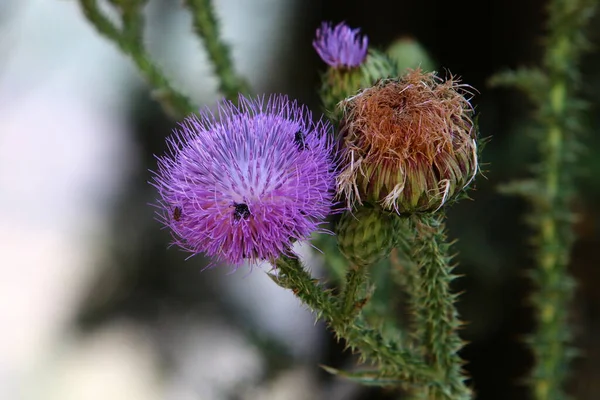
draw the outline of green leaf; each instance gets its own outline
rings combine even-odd
[[[329,373],[360,384],[368,386],[388,387],[407,386],[418,386],[409,382],[395,378],[383,376],[378,370],[370,370],[351,372],[344,371],[324,365],[319,366]]]

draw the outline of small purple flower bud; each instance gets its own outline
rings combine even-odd
[[[247,99],[240,95],[238,107],[228,101],[220,102],[216,116],[207,110],[186,118],[168,141],[169,153],[158,158],[158,169],[152,183],[159,191],[159,217],[162,223],[172,230],[175,244],[194,254],[202,253],[238,267],[246,258],[251,261],[270,260],[290,251],[290,247],[295,240],[306,240],[316,231],[330,212],[334,195],[336,169],[329,123],[325,121],[313,122],[309,110],[281,95],[271,96],[265,104],[264,98]]]
[[[316,32],[316,37],[313,42],[313,46],[323,61],[334,68],[350,68],[360,66],[366,57],[368,48],[368,37],[359,35],[360,29],[352,29],[344,23],[340,23],[334,27],[330,23],[324,22]]]

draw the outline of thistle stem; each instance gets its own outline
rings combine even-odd
[[[458,295],[451,293],[450,284],[455,277],[452,273],[450,246],[447,242],[444,230],[443,215],[428,214],[413,216],[411,222],[414,234],[411,245],[413,265],[410,265],[411,283],[417,287],[409,293],[412,295],[411,304],[415,318],[414,323],[416,334],[420,339],[420,345],[426,360],[437,373],[441,382],[440,386],[431,386],[426,393],[421,391],[417,397],[431,399],[466,400],[471,399],[472,393],[465,383],[466,378],[461,370],[463,362],[457,353],[464,345],[457,332],[461,325],[454,303]]]
[[[397,246],[392,252],[390,256],[391,272],[391,276],[396,286],[401,289],[406,293],[409,310],[412,316],[407,329],[412,339],[412,344],[422,352],[423,346],[422,340],[424,333],[422,329],[425,325],[425,321],[416,322],[415,319],[422,319],[426,318],[425,314],[418,312],[420,302],[426,298],[426,294],[422,291],[426,288],[421,284],[420,272],[418,266],[412,259],[412,237],[414,236],[412,224],[407,220],[401,220],[401,223],[396,225],[395,235]]]
[[[563,389],[565,378],[564,370],[569,360],[567,355],[568,341],[571,336],[568,326],[568,306],[572,297],[574,284],[568,272],[568,253],[571,243],[563,235],[570,230],[570,222],[558,220],[559,213],[568,212],[567,199],[558,191],[562,165],[564,131],[555,122],[551,122],[548,127],[544,155],[542,163],[545,167],[538,178],[543,190],[543,200],[536,213],[539,218],[539,245],[537,254],[538,268],[531,274],[536,286],[536,291],[532,296],[538,325],[536,331],[532,334],[530,342],[536,361],[532,374],[532,388],[536,399],[545,400],[566,398]],[[564,82],[557,78],[552,84],[551,93],[551,112],[558,117],[563,113],[566,96],[564,89]]]
[[[179,118],[194,112],[196,108],[189,98],[175,90],[169,81],[160,69],[152,60],[148,54],[142,42],[142,35],[143,21],[140,9],[134,11],[128,10],[124,13],[123,22],[123,30],[117,28],[100,10],[96,0],[78,0],[85,16],[95,27],[99,33],[115,43],[124,53],[130,56],[144,77],[154,89],[153,94],[163,107],[166,113],[175,118]]]
[[[378,363],[380,374],[388,378],[395,378],[409,384],[417,384],[422,385],[433,384],[435,376],[419,356],[409,349],[401,348],[396,342],[385,340],[379,332],[369,327],[358,318],[348,323],[342,311],[343,306],[330,290],[326,289],[303,268],[298,259],[282,256],[275,263],[278,272],[277,276],[271,275],[272,279],[281,287],[289,289],[312,310],[316,313],[317,317],[324,319],[334,331],[339,338],[343,338],[347,343],[348,347],[361,353],[362,359]]]
[[[361,302],[358,298],[361,288],[365,282],[366,278],[366,267],[351,266],[346,275],[346,281],[343,293],[342,294],[342,315],[346,324],[350,324],[362,307],[360,305]]]
[[[542,158],[539,166],[534,171],[538,192],[528,197],[533,206],[531,222],[537,233],[536,269],[530,274],[537,288],[531,296],[538,325],[528,341],[535,357],[535,364],[531,374],[530,383],[533,394],[537,400],[562,400],[567,398],[564,387],[570,362],[575,352],[569,344],[572,336],[568,319],[569,305],[574,293],[575,283],[568,271],[569,258],[574,236],[572,229],[573,217],[568,203],[574,193],[572,156],[577,145],[575,131],[569,123],[569,119],[577,119],[569,105],[576,100],[572,97],[577,81],[577,64],[583,45],[581,30],[592,15],[595,7],[594,1],[583,0],[570,2],[554,0],[549,3],[549,33],[544,64],[549,83],[546,94],[540,97],[545,103],[540,104],[540,119],[545,129],[545,135],[539,139],[539,150]]]
[[[214,8],[210,0],[185,0],[185,4],[191,9],[193,18],[194,28],[197,34],[203,41],[210,59],[215,69],[215,72],[219,79],[219,89],[229,100],[236,101],[239,93],[246,93],[250,90],[247,82],[237,74],[234,68],[230,52],[229,46],[221,40],[220,26],[218,22]]]

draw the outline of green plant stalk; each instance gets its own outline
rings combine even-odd
[[[532,388],[536,399],[566,399],[563,389],[568,362],[568,341],[571,336],[567,322],[569,304],[573,294],[573,282],[567,271],[568,263],[568,253],[571,246],[570,221],[562,221],[557,217],[562,213],[569,214],[568,200],[560,190],[568,191],[566,187],[561,188],[561,184],[568,184],[562,177],[565,167],[563,158],[564,132],[558,122],[564,112],[567,99],[566,83],[564,77],[557,74],[551,77],[550,100],[550,112],[555,118],[550,119],[547,128],[547,136],[543,148],[542,170],[538,177],[544,198],[537,202],[535,213],[538,221],[539,241],[537,254],[538,268],[532,275],[537,288],[532,298],[537,318],[538,327],[529,340],[536,362],[531,374]],[[548,49],[554,53],[560,49]]]
[[[542,198],[534,199],[533,226],[538,231],[537,268],[531,275],[536,285],[536,291],[532,296],[538,325],[536,331],[531,335],[529,342],[537,362],[531,372],[531,385],[535,398],[540,400],[567,399],[563,388],[566,378],[567,367],[570,360],[568,345],[571,335],[568,323],[568,309],[573,293],[574,283],[567,270],[572,239],[570,218],[561,218],[570,214],[568,200],[573,189],[566,178],[570,172],[565,162],[565,134],[563,122],[567,101],[567,71],[556,70],[553,63],[548,64],[550,85],[548,102],[547,135],[540,144],[542,156],[540,171],[536,179],[541,188]],[[548,48],[549,59],[560,60],[568,56],[566,38],[561,38]]]
[[[583,31],[598,5],[596,0],[551,0],[549,4],[548,21],[548,34],[542,69],[526,69],[498,74],[492,79],[492,84],[515,86],[525,92],[537,107],[537,118],[544,133],[535,135],[542,160],[532,169],[534,178],[523,182],[513,182],[503,188],[505,192],[522,195],[532,204],[532,210],[527,220],[535,231],[536,265],[530,274],[535,286],[531,299],[537,321],[537,327],[527,340],[536,359],[529,378],[529,384],[535,400],[562,400],[568,398],[563,387],[568,376],[569,363],[577,352],[569,345],[572,335],[568,319],[569,304],[573,296],[575,284],[568,272],[569,257],[574,238],[572,227],[574,219],[568,203],[575,193],[574,178],[574,156],[578,148],[577,135],[582,129],[579,112],[584,104],[573,96],[579,81],[578,62],[581,54],[587,45]]]
[[[338,337],[344,339],[351,350],[360,352],[362,360],[378,364],[380,377],[395,378],[407,384],[413,384],[422,385],[435,384],[435,376],[421,358],[410,349],[404,349],[396,342],[385,340],[379,332],[369,327],[359,318],[349,321],[344,316],[340,302],[333,294],[331,290],[325,288],[305,270],[297,259],[283,256],[275,261],[278,274],[269,276],[280,286],[289,289],[320,318],[324,319],[334,331]]]
[[[383,336],[403,344],[403,346],[417,350],[409,340],[407,333],[407,319],[399,314],[399,309],[405,301],[405,295],[401,289],[403,286],[398,285],[392,278],[392,267],[394,264],[394,250],[392,250],[389,257],[369,267],[369,279],[371,283],[371,287],[368,293],[368,301],[362,310],[361,315],[369,325],[381,331]]]
[[[366,282],[367,274],[366,275],[367,268],[352,265],[347,272],[344,289],[342,295],[342,316],[345,324],[350,324],[361,310],[367,300],[366,298],[360,300],[359,296],[362,288]]]
[[[426,321],[427,315],[419,311],[422,303],[428,296],[425,292],[426,288],[422,283],[422,279],[418,264],[412,259],[413,247],[414,228],[409,219],[402,219],[400,224],[396,224],[395,235],[397,246],[392,252],[390,257],[391,269],[391,276],[397,288],[401,288],[406,295],[407,308],[411,315],[408,320],[406,329],[409,335],[410,345],[414,347],[423,358],[426,353],[426,349],[427,345],[424,340]],[[415,387],[410,390],[408,398],[412,400],[425,400],[430,398],[430,389],[427,387]]]
[[[411,297],[410,302],[411,310],[414,315],[414,338],[419,341],[419,346],[429,364],[436,372],[440,380],[440,385],[426,388],[426,390],[415,393],[415,397],[425,399],[467,400],[472,398],[472,393],[465,382],[466,378],[462,370],[463,362],[458,354],[464,344],[457,332],[462,325],[454,304],[458,295],[451,293],[450,284],[457,276],[452,274],[453,267],[450,252],[451,244],[447,243],[443,219],[444,215],[440,213],[412,215],[410,224],[413,235],[410,245],[412,252],[411,262],[406,264],[406,271],[410,276],[409,282],[416,287],[410,293]]]
[[[189,98],[175,90],[166,77],[150,58],[141,40],[142,19],[140,15],[135,16],[129,13],[124,20],[124,31],[119,29],[100,11],[96,0],[79,0],[81,6],[85,16],[95,27],[99,33],[112,41],[126,54],[132,59],[144,77],[154,89],[153,95],[161,104],[166,113],[177,119],[196,111],[195,107]]]
[[[395,228],[396,247],[393,251],[390,257],[391,267],[391,277],[397,287],[402,289],[406,294],[406,301],[412,317],[408,324],[408,331],[412,340],[412,344],[423,353],[424,352],[422,340],[424,335],[423,328],[425,325],[423,321],[417,324],[415,320],[425,318],[425,314],[417,313],[418,303],[426,297],[425,288],[421,283],[420,271],[418,266],[412,258],[413,248],[412,240],[414,235],[413,226],[409,219],[401,219]]]
[[[247,82],[238,75],[234,68],[229,47],[221,39],[220,27],[215,12],[214,8],[210,0],[185,0],[185,4],[191,9],[194,27],[197,34],[203,41],[212,64],[219,79],[219,90],[230,100],[237,101],[239,93],[249,93],[249,87]]]
[[[427,296],[424,292],[425,288],[420,283],[421,279],[417,265],[410,260],[411,251],[408,242],[403,243],[399,239],[399,246],[394,249],[390,258],[391,266],[391,276],[396,287],[402,289],[406,296],[404,300],[411,315],[407,318],[406,331],[408,334],[407,341],[423,358],[426,353],[426,346],[422,339],[424,334],[423,327],[426,325],[424,321],[425,315],[417,311],[419,302]],[[413,387],[408,394],[407,399],[414,400],[426,400],[430,398],[430,389],[427,387]],[[404,238],[407,232],[397,232],[397,237]]]
[[[147,0],[125,0],[121,2],[117,0],[113,0],[116,6],[120,8],[122,17],[123,25],[122,33],[126,40],[138,43],[143,43],[143,39],[144,17],[142,9]]]
[[[576,100],[573,96],[578,80],[577,63],[585,44],[581,31],[593,13],[595,2],[587,0],[574,1],[554,0],[549,3],[549,33],[544,63],[548,82],[539,115],[546,134],[539,139],[540,164],[534,171],[539,195],[528,197],[534,206],[530,221],[537,234],[537,268],[530,274],[537,287],[531,298],[536,313],[537,327],[528,340],[535,358],[535,364],[530,377],[531,390],[537,400],[562,400],[568,398],[564,388],[568,375],[569,364],[576,352],[570,345],[572,334],[569,324],[568,311],[574,293],[575,283],[568,271],[570,253],[574,239],[572,228],[573,218],[569,203],[576,190],[573,183],[575,166],[572,161],[577,146],[576,129],[569,125],[569,119],[578,119],[572,107]]]

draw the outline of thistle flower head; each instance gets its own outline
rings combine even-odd
[[[338,193],[347,197],[349,203],[367,201],[379,203],[383,208],[401,213],[435,211],[469,184],[477,172],[476,133],[472,120],[473,110],[467,97],[469,93],[466,85],[461,85],[451,78],[444,81],[432,73],[424,73],[418,69],[410,71],[400,78],[383,80],[345,101],[345,116],[342,122],[342,132],[344,151],[344,166],[338,178]]]
[[[344,23],[340,23],[334,27],[330,23],[324,22],[316,32],[316,37],[313,42],[313,46],[323,61],[333,68],[351,68],[360,66],[367,56],[368,42],[368,37],[359,35],[360,29],[352,29]]]
[[[162,222],[172,230],[175,244],[192,253],[202,253],[238,267],[245,258],[251,261],[268,260],[288,252],[293,241],[308,239],[312,232],[317,231],[331,208],[335,181],[335,169],[328,123],[322,121],[314,123],[308,110],[283,96],[252,100],[240,96],[239,107],[228,101],[220,103],[216,117],[208,110],[186,118],[168,141],[169,154],[158,158],[158,170],[155,174],[153,184],[159,191],[159,215]]]

